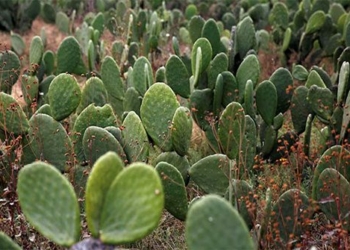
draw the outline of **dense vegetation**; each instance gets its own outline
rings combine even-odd
[[[0,51],[0,186],[4,190],[2,204],[10,218],[0,235],[0,249],[24,249],[36,247],[26,232],[32,227],[55,245],[77,249],[104,249],[113,245],[157,249],[156,245],[143,245],[142,239],[159,229],[165,213],[170,213],[185,229],[185,244],[175,244],[174,248],[202,249],[281,249],[317,246],[349,249],[350,165],[350,27],[349,0],[300,0],[272,1],[263,0],[221,1],[169,1],[105,0],[86,1],[76,0],[13,0],[0,2],[0,29],[11,33],[11,47]],[[56,50],[47,50],[47,36],[44,28],[26,44],[22,36],[36,18],[52,23],[66,35]],[[282,67],[270,68],[268,57],[278,61]],[[13,94],[20,87],[21,97]],[[198,141],[194,134],[204,137]],[[112,35],[112,41],[105,38]]]

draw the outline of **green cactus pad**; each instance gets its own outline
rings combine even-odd
[[[90,126],[106,127],[115,125],[116,121],[116,118],[113,112],[112,107],[108,104],[102,107],[96,107],[92,104],[87,107],[87,108],[83,110],[77,118],[74,125],[71,138],[74,146],[74,151],[78,160],[82,161],[86,160],[83,150],[83,136],[86,129]]]
[[[212,48],[210,43],[208,39],[204,38],[199,38],[194,44],[192,48],[191,57],[191,65],[192,73],[195,77],[195,75],[199,75],[206,70],[209,65],[212,58]],[[198,69],[196,68],[197,61],[196,63],[197,58],[198,48],[202,49],[201,50],[201,62]]]
[[[194,17],[193,15],[189,22],[188,27],[190,38],[193,44],[201,37],[202,29],[205,23],[205,21],[201,16],[195,15]]]
[[[220,32],[218,26],[216,22],[213,18],[209,18],[205,23],[202,29],[202,33],[201,37],[207,38],[211,45],[213,55],[216,55],[222,51],[222,46],[220,38]]]
[[[170,213],[175,217],[180,220],[185,221],[188,208],[187,199],[187,194],[184,181],[182,177],[180,172],[172,165],[166,162],[159,162],[155,168],[161,178],[164,191],[165,199],[165,207],[169,213]]]
[[[133,163],[116,177],[110,187],[106,195],[101,215],[100,232],[100,238],[102,242],[109,244],[118,244],[132,242],[140,239],[151,233],[158,225],[164,206],[164,194],[161,180],[156,171],[152,166],[142,163]]]
[[[185,65],[179,57],[175,55],[172,55],[168,60],[166,64],[166,81],[167,83],[172,89],[175,93],[185,98],[189,98],[191,92],[190,87],[189,77],[190,77]]]
[[[327,88],[321,88],[316,85],[314,85],[309,88],[307,99],[313,111],[321,118],[327,121],[330,121],[333,111],[334,107],[333,106],[333,99],[334,101],[333,93]]]
[[[36,64],[40,64],[44,50],[44,46],[42,40],[40,36],[34,36],[31,41],[29,52],[29,61],[30,65]]]
[[[125,118],[122,125],[122,135],[125,143],[124,148],[126,154],[129,162],[134,162],[138,161],[147,162],[149,154],[150,146],[147,134],[139,116],[133,111],[130,111]]]
[[[94,29],[99,31],[100,34],[103,34],[104,29],[104,25],[105,21],[104,18],[104,14],[100,12],[95,16],[95,17],[92,22],[91,25]]]
[[[5,92],[0,92],[0,129],[8,133],[13,133],[17,135],[19,134],[23,134],[27,132],[29,128],[29,124],[25,114],[20,106],[12,96],[4,93]]]
[[[213,92],[211,89],[207,88],[207,89],[198,90],[194,90],[190,97],[190,106],[192,114],[194,120],[199,126],[202,130],[206,130],[211,129],[211,125],[208,118],[206,118],[210,116],[209,115],[213,110]]]
[[[46,75],[50,75],[53,74],[55,67],[55,63],[56,59],[55,54],[50,50],[48,50],[44,52],[42,60],[45,65],[45,73]]]
[[[100,229],[101,216],[103,205],[105,202],[107,192],[117,175],[121,173],[124,168],[123,162],[117,154],[113,152],[108,152],[99,158],[95,163],[89,175],[86,187],[85,200],[86,213],[86,217],[89,229],[93,237],[98,238]]]
[[[239,98],[240,102],[243,101],[244,94],[246,83],[250,79],[253,83],[254,87],[255,87],[258,81],[260,74],[260,64],[256,55],[248,55],[248,56],[244,58],[243,62],[240,65],[237,71],[236,76],[238,84],[239,92]]]
[[[189,249],[196,250],[210,250],[214,249],[229,250],[239,250],[243,249],[248,250],[252,250],[256,248],[251,237],[248,229],[244,221],[237,211],[225,200],[215,195],[207,195],[194,203],[190,208],[187,217],[185,228],[186,243]]]
[[[64,33],[69,33],[70,27],[70,22],[69,18],[64,12],[60,11],[56,13],[55,23],[59,30]]]
[[[331,220],[333,223],[337,223],[341,222],[344,229],[348,230],[350,229],[349,222],[349,215],[348,217],[350,202],[350,185],[347,179],[335,169],[327,168],[320,174],[317,184],[316,191],[316,198],[322,211],[326,214],[327,218]]]
[[[142,98],[137,90],[133,87],[129,87],[126,92],[125,94],[125,98],[123,102],[123,110],[126,112],[130,111],[134,111],[137,115],[140,115],[140,109],[142,101]]]
[[[248,228],[251,229],[253,226],[256,218],[257,206],[257,202],[255,198],[254,197],[254,191],[251,185],[249,185],[246,181],[242,180],[235,180],[234,178],[232,185],[232,204],[235,208],[235,204],[237,203],[237,209],[239,213],[244,220]],[[229,199],[229,187],[226,192],[225,197],[228,201]]]
[[[307,118],[309,114],[313,113],[313,112],[307,100],[308,90],[308,88],[304,86],[298,86],[294,91],[294,93],[291,100],[291,109],[290,107],[292,119],[294,130],[299,134],[304,133],[305,129]]]
[[[20,170],[18,178],[17,191],[20,205],[23,213],[32,226],[47,238],[56,243],[62,246],[68,247],[77,242],[80,236],[80,218],[79,207],[76,195],[72,186],[66,178],[53,166],[43,162],[36,162],[25,166]]]
[[[237,102],[233,102],[228,105],[222,113],[219,121],[218,130],[218,134],[221,144],[222,148],[226,154],[230,159],[235,159],[238,155],[239,151],[243,149],[241,143],[243,140],[243,136],[245,129],[245,115],[243,107]]]
[[[339,80],[337,94],[337,103],[340,104],[348,95],[349,94],[345,91],[349,89],[350,82],[349,84],[349,77],[350,71],[349,62],[343,62],[343,63],[340,70],[339,76]]]
[[[174,93],[169,86],[163,83],[155,83],[149,88],[144,97],[141,106],[140,110],[141,118],[143,124],[146,130],[149,135],[153,140],[161,149],[165,151],[169,151],[172,149],[171,132],[171,122],[176,110],[179,106],[179,104]]]
[[[277,90],[275,86],[271,81],[267,80],[266,80],[261,83],[258,86],[256,90],[256,101],[257,109],[262,118],[267,125],[273,125],[274,118],[276,114],[277,106]]]
[[[313,67],[312,65],[311,72],[312,70],[316,71],[321,78],[323,82],[327,88],[332,89],[333,85],[333,82],[331,78],[326,71],[322,68],[315,65]]]
[[[207,71],[208,79],[208,87],[212,89],[214,89],[217,78],[217,76],[221,73],[228,70],[228,58],[226,54],[224,53],[220,53],[216,55],[210,63]]]
[[[313,13],[308,20],[306,25],[305,32],[307,34],[311,34],[321,29],[326,19],[326,16],[324,12],[320,10]]]
[[[311,70],[310,74],[309,75],[305,84],[305,85],[307,88],[311,88],[312,85],[315,85],[322,88],[326,88],[326,86],[323,80],[320,76],[316,70]]]
[[[213,107],[214,115],[215,117],[219,117],[220,114],[222,109],[222,102],[224,94],[224,82],[223,77],[220,73],[217,77],[217,78],[214,91]]]
[[[27,105],[29,105],[33,102],[36,102],[38,96],[39,88],[39,82],[37,77],[35,76],[22,75],[21,80],[21,87],[23,95],[23,97]]]
[[[246,115],[245,118],[245,128],[243,140],[242,145],[242,150],[243,148],[242,154],[239,158],[240,162],[239,163],[240,166],[243,166],[243,170],[247,172],[248,172],[247,177],[249,173],[249,172],[253,170],[253,166],[255,161],[256,152],[257,138],[257,130],[256,125],[254,121],[250,116]]]
[[[235,77],[232,73],[228,71],[225,71],[220,74],[223,76],[224,86],[224,94],[222,104],[225,107],[230,103],[234,101],[238,101],[239,100],[238,93],[238,85],[237,81]]]
[[[350,156],[350,152],[346,149],[339,145],[335,145],[328,149],[323,153],[316,166],[314,172],[312,184],[312,198],[316,200],[317,192],[317,182],[318,184],[320,174],[327,168],[333,168],[335,169],[341,174],[349,181],[350,181],[350,169],[347,167],[349,163]]]
[[[40,106],[39,110],[38,108],[37,111],[36,110],[35,114],[46,114],[52,117],[51,109],[49,105],[47,104],[43,104],[45,105]]]
[[[101,78],[105,86],[108,93],[110,103],[114,109],[115,110],[113,103],[114,103],[114,100],[123,100],[124,98],[125,87],[121,78],[120,70],[118,66],[112,57],[108,56],[107,56],[103,59],[101,67]]]
[[[349,126],[350,122],[350,96],[349,92],[345,102],[344,109],[343,115],[341,129],[340,138],[341,142],[343,140]]]
[[[225,193],[229,184],[229,164],[229,159],[226,155],[220,154],[215,154],[206,157],[200,160],[191,166],[189,170],[190,177],[201,189],[207,193],[211,193],[216,194],[223,196]]]
[[[51,164],[61,171],[61,172],[67,170],[67,165],[72,164],[73,156],[73,146],[71,141],[64,127],[50,116],[45,114],[37,114],[32,116],[29,122],[30,127],[28,133],[30,143],[30,147],[32,151],[36,158]]]
[[[271,220],[271,224],[273,228],[271,228],[274,238],[278,242],[282,242],[287,243],[294,240],[299,240],[305,226],[305,222],[311,217],[312,213],[312,209],[308,197],[304,193],[297,189],[290,189],[281,195],[277,201],[274,205],[272,209]]]
[[[156,71],[155,76],[155,82],[166,82],[166,68],[163,66],[159,67]]]
[[[50,84],[48,92],[48,96],[49,102],[52,112],[53,118],[59,121],[67,117],[73,112],[75,111],[79,104],[81,99],[81,91],[76,79],[71,75],[63,73],[54,78]]]
[[[26,46],[23,39],[19,34],[12,32],[11,33],[11,45],[12,49],[16,52],[16,54],[20,56],[24,53]]]
[[[123,161],[127,162],[127,158],[123,148],[115,137],[105,129],[95,126],[89,126],[85,131],[83,137],[83,144],[84,158],[88,161],[90,166],[91,166],[95,163],[97,159],[106,153],[110,151],[117,153],[121,157]]]
[[[1,67],[0,74],[0,91],[2,91],[6,93],[11,93],[12,86],[16,83],[20,74],[20,70],[21,64],[20,60],[16,54],[12,51],[1,51],[0,54],[0,63]]]
[[[150,86],[152,85],[154,80],[153,81],[152,67],[150,63],[147,58],[142,56],[137,59],[134,65],[132,75],[132,84],[135,89],[144,97],[145,93],[149,87]]]
[[[278,68],[271,76],[269,80],[275,85],[277,92],[277,107],[275,115],[277,115],[280,113],[285,113],[288,109],[290,105],[291,100],[293,93],[293,78],[291,74],[288,69],[282,68]]]
[[[189,161],[188,160],[186,156],[181,156],[177,154],[177,153],[173,151],[174,152],[164,152],[158,155],[154,161],[152,163],[153,166],[155,166],[160,162],[166,162],[170,164],[176,168],[181,174],[186,184],[188,184],[187,183],[189,179],[188,171],[190,167]]]
[[[285,30],[286,29],[288,28],[289,22],[289,15],[287,6],[282,2],[275,2],[271,11],[270,15],[269,20],[275,27],[279,27]]]
[[[193,124],[191,114],[189,109],[185,107],[178,107],[173,117],[172,122],[171,134],[172,144],[174,149],[178,154],[182,156],[186,155],[187,152],[190,146],[191,141],[192,129]]]
[[[77,113],[79,113],[92,103],[96,106],[100,106],[100,107],[104,105],[108,102],[108,93],[103,82],[102,82],[100,78],[96,77],[92,77],[87,80],[84,88],[82,92],[80,105],[79,105],[77,109]]]
[[[0,232],[0,245],[2,249],[11,250],[21,250],[22,248],[15,243],[12,239],[3,232]]]
[[[245,114],[249,115],[252,119],[255,119],[256,117],[255,109],[254,104],[254,89],[253,82],[250,80],[248,80],[245,87],[244,98],[244,102],[243,106],[244,108]]]
[[[308,77],[309,73],[305,67],[302,65],[298,64],[293,66],[292,74],[294,78],[300,81],[306,81]]]
[[[256,41],[255,30],[253,21],[249,15],[242,20],[238,23],[236,30],[235,41],[235,52],[239,54],[240,58],[244,58],[249,50],[254,49],[256,45]]]
[[[80,46],[78,42],[74,37],[70,36],[64,39],[61,43],[58,49],[57,54],[57,73],[64,73],[85,74],[86,72],[86,68],[82,59],[82,54]]]

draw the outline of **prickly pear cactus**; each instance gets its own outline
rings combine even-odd
[[[73,129],[71,138],[73,143],[74,151],[78,160],[82,162],[86,160],[83,149],[83,137],[86,129],[90,126],[94,126],[103,127],[112,126],[116,124],[116,118],[114,114],[111,106],[107,104],[102,107],[96,107],[92,104],[91,104],[81,112],[75,121]]]
[[[29,55],[29,62],[31,66],[38,64],[40,64],[44,50],[44,46],[42,40],[40,36],[36,36],[32,38],[30,46]]]
[[[133,111],[138,115],[140,116],[140,109],[142,101],[142,98],[137,90],[133,87],[129,87],[126,91],[125,96],[125,98],[123,102],[123,108],[124,112]]]
[[[3,92],[0,92],[0,129],[8,133],[13,133],[17,135],[19,134],[23,134],[27,132],[29,128],[29,124],[25,114],[20,106],[12,96],[7,94]]]
[[[153,81],[152,67],[150,63],[147,58],[143,57],[139,57],[136,61],[133,68],[132,77],[132,84],[135,88],[140,94],[140,95],[144,96],[148,88],[152,85],[154,80]]]
[[[233,102],[228,105],[222,113],[219,120],[218,131],[218,135],[223,149],[226,155],[231,159],[235,159],[238,155],[242,148],[243,137],[245,129],[245,115],[243,107],[237,102]]]
[[[105,202],[107,192],[114,180],[117,175],[121,173],[124,168],[124,164],[120,157],[116,153],[112,152],[108,152],[99,158],[95,163],[90,173],[87,181],[85,197],[86,216],[89,229],[93,237],[98,238],[99,236],[102,209]]]
[[[300,240],[300,237],[303,231],[303,227],[312,214],[312,208],[308,198],[304,193],[297,189],[290,189],[281,195],[275,204],[272,209],[271,222],[272,228],[272,232],[276,241],[285,244],[291,241],[296,240]]]
[[[162,183],[158,174],[152,166],[142,163],[134,163],[122,171],[113,181],[106,194],[100,217],[100,238],[102,242],[109,244],[118,244],[132,242],[140,239],[151,233],[158,225],[164,206],[164,192],[162,187]]]
[[[220,32],[216,22],[213,18],[209,18],[205,23],[202,29],[202,37],[207,38],[210,43],[213,50],[213,52],[212,50],[213,55],[217,55],[218,53],[222,52],[224,47],[223,46],[220,39]]]
[[[42,162],[37,162],[24,166],[20,171],[18,177],[17,192],[20,205],[23,213],[30,224],[44,236],[54,242],[62,246],[69,247],[79,240],[80,234],[80,215],[78,202],[75,194],[74,189],[67,179],[52,165]]]
[[[154,161],[152,163],[153,166],[155,166],[160,162],[166,162],[170,164],[176,168],[181,174],[184,179],[186,186],[189,180],[189,176],[188,172],[190,167],[190,164],[186,156],[181,156],[176,153],[177,152],[171,151],[173,152],[164,152],[158,155]]]
[[[212,89],[216,88],[215,87],[215,85],[218,75],[225,71],[227,71],[228,67],[228,59],[226,54],[224,53],[220,53],[216,55],[215,56],[212,61],[211,59],[207,72],[208,80],[208,87]]]
[[[259,84],[256,90],[256,101],[257,109],[262,118],[266,124],[270,126],[274,124],[273,123],[277,108],[277,91],[275,86],[271,81],[267,80]]]
[[[86,68],[82,59],[82,54],[80,46],[78,42],[74,37],[70,36],[64,39],[61,43],[58,49],[57,54],[57,73],[64,73],[85,74],[86,72]]]
[[[255,87],[258,81],[260,74],[260,64],[256,55],[248,55],[248,56],[244,58],[243,62],[240,65],[237,70],[236,77],[238,85],[239,93],[239,99],[241,103],[243,101],[244,93],[247,81],[250,80],[253,82],[254,87]]]
[[[228,185],[229,187],[230,167],[229,159],[226,155],[220,154],[215,154],[206,157],[200,160],[191,166],[189,170],[190,178],[202,189],[207,193],[217,194],[223,196],[226,192]]]
[[[186,221],[185,230],[186,243],[189,249],[198,250],[220,249],[231,250],[242,250],[240,249],[252,250],[256,248],[251,237],[248,229],[244,221],[237,211],[233,208],[231,204],[222,198],[215,195],[208,195],[194,202],[194,204],[190,206]]]
[[[187,152],[190,146],[191,141],[192,129],[193,124],[191,115],[189,109],[184,107],[179,107],[175,112],[174,116],[172,120],[171,129],[171,135],[172,143],[173,147],[178,154],[182,156],[186,155]]]
[[[149,88],[144,97],[140,108],[141,118],[143,124],[147,132],[157,146],[158,145],[163,151],[169,151],[172,149],[171,130],[171,122],[176,111],[179,106],[179,104],[174,93],[169,86],[163,83],[155,83]]]
[[[11,92],[12,86],[17,82],[20,71],[21,63],[17,55],[12,51],[0,51],[0,70],[0,91],[10,94]]]
[[[271,76],[269,80],[275,85],[277,93],[277,106],[275,115],[278,115],[279,113],[283,113],[287,111],[290,105],[291,100],[293,93],[293,79],[291,74],[288,69],[282,68],[278,68]]]
[[[52,112],[53,118],[59,121],[67,117],[73,112],[75,111],[79,104],[81,100],[81,91],[76,79],[71,75],[63,73],[55,77],[52,81],[49,86],[48,95],[49,102]]]
[[[180,172],[172,165],[168,163],[164,162],[159,162],[155,167],[162,181],[164,191],[165,199],[165,208],[175,217],[180,220],[185,221],[188,208],[187,199],[187,194],[184,181],[182,177]]]
[[[55,120],[50,116],[45,114],[37,114],[32,116],[29,122],[30,127],[28,133],[30,143],[29,146],[35,157],[37,159],[48,162],[54,166],[62,172],[68,169],[69,165],[73,164],[73,146],[71,141],[64,128],[60,123]]]
[[[250,16],[247,16],[239,22],[236,29],[236,33],[234,39],[235,53],[236,55],[237,53],[242,60],[246,55],[248,51],[255,48],[256,44],[255,28],[254,27],[253,21]]]
[[[96,106],[100,106],[100,107],[104,105],[108,102],[108,94],[104,84],[99,77],[92,77],[87,80],[84,88],[82,92],[80,105],[79,105],[77,109],[77,113],[79,113],[83,110],[89,105],[93,103]]]
[[[125,118],[122,125],[122,134],[125,143],[124,148],[126,154],[129,162],[134,162],[138,161],[147,162],[149,154],[150,146],[147,134],[145,129],[140,118],[134,111],[130,111]]]
[[[4,233],[2,232],[0,232],[0,245],[3,249],[12,250],[21,250],[22,248],[17,245],[13,240],[12,242],[12,239]]]
[[[212,48],[210,42],[205,38],[199,38],[194,44],[192,48],[191,57],[191,65],[192,73],[194,77],[194,85],[196,85],[199,78],[202,73],[206,70],[209,65],[212,58]]]
[[[110,151],[117,153],[121,157],[123,161],[127,161],[127,158],[122,146],[114,136],[106,130],[102,128],[95,126],[89,126],[85,131],[83,137],[83,148],[85,159],[88,161],[90,166],[91,166],[95,163],[97,159],[106,153]]]
[[[189,97],[191,92],[190,87],[189,74],[184,63],[183,62],[178,56],[174,55],[168,59],[168,60],[166,64],[166,82],[172,89],[175,93],[185,98]]]
[[[320,208],[333,223],[341,223],[341,228],[348,230],[350,229],[349,223],[348,208],[350,205],[350,185],[348,180],[341,174],[335,169],[330,168],[326,168],[319,176],[316,188],[316,198],[319,203]]]
[[[331,91],[327,88],[323,88],[319,87],[316,85],[312,85],[309,90],[308,93],[307,99],[313,111],[322,119],[327,120],[325,121],[330,121],[334,108],[333,104],[334,98],[334,97]]]
[[[121,117],[122,113],[123,112],[117,112],[120,110],[120,106],[122,106],[125,94],[125,87],[123,82],[121,78],[120,70],[118,66],[112,57],[108,56],[107,56],[103,59],[101,67],[101,78],[106,89],[107,90],[109,102],[113,108],[114,112],[119,116]]]

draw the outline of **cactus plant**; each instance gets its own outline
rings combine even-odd
[[[52,112],[53,118],[59,121],[67,117],[73,112],[75,111],[79,104],[81,100],[81,91],[79,86],[75,78],[71,75],[65,74],[67,73],[62,73],[55,77],[49,85],[48,96],[49,101]],[[62,96],[66,97],[62,101]]]
[[[178,56],[174,55],[173,54],[168,60],[166,64],[166,82],[172,89],[175,93],[187,99],[190,95],[190,89],[189,74],[187,71],[186,67],[182,61]]]
[[[14,241],[13,242],[11,238],[2,232],[0,232],[0,246],[5,249],[12,250],[21,250],[21,249]]]
[[[122,130],[121,132],[125,143],[124,148],[126,154],[129,162],[134,162],[138,161],[147,162],[149,154],[150,147],[147,134],[145,129],[138,115],[134,111],[130,111],[126,116],[123,122],[122,126]]]
[[[83,110],[89,105],[93,103],[96,106],[100,106],[100,107],[104,105],[108,102],[108,93],[106,89],[104,84],[100,78],[96,77],[92,77],[87,80],[84,88],[81,95],[81,99],[80,104],[77,109],[77,113],[79,113]]]
[[[185,221],[188,208],[187,199],[187,193],[185,188],[185,184],[180,172],[172,165],[168,163],[164,162],[159,162],[155,167],[162,181],[164,191],[165,199],[165,208],[176,218]]]
[[[165,151],[169,151],[172,149],[171,130],[171,122],[176,110],[179,106],[179,104],[174,93],[169,86],[163,83],[155,83],[149,88],[144,97],[141,106],[140,110],[141,118],[143,124],[148,134],[152,139],[156,145],[158,145],[161,149]]]
[[[19,174],[18,179],[17,191],[21,207],[24,214],[27,219],[41,234],[60,245],[68,247],[72,245],[79,239],[80,233],[80,222],[79,207],[75,193],[73,188],[65,177],[52,165],[42,162],[35,162],[22,168]]]
[[[197,201],[190,207],[186,221],[185,232],[186,242],[190,250],[191,249],[200,250],[211,249],[244,249],[251,250],[256,248],[251,237],[250,236],[248,229],[239,213],[225,200],[215,195],[207,195]]]
[[[189,170],[190,178],[202,189],[207,193],[217,194],[223,196],[225,193],[229,184],[230,168],[229,164],[229,160],[226,155],[220,154],[215,154],[203,158],[191,166]]]
[[[177,108],[173,117],[171,125],[171,136],[172,144],[174,149],[178,154],[182,156],[186,154],[190,146],[192,131],[192,118],[189,109],[184,107],[180,107],[178,108]]]
[[[21,63],[17,55],[12,51],[0,51],[0,70],[0,91],[2,91],[9,94],[11,93],[12,87],[16,82],[18,78],[21,65]]]

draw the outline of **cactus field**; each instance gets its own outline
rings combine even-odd
[[[85,0],[0,0],[0,250],[37,249],[101,250],[106,249],[272,250],[285,249],[350,249],[350,0],[204,0]]]

